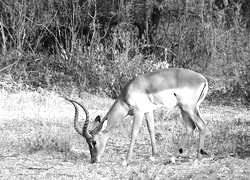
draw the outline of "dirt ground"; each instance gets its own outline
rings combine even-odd
[[[240,159],[232,157],[224,158],[215,157],[213,158],[206,158],[200,162],[194,161],[182,162],[178,162],[165,165],[163,164],[161,159],[159,159],[155,162],[151,162],[150,160],[142,158],[137,159],[131,162],[130,166],[124,167],[116,160],[112,160],[108,162],[96,164],[90,164],[81,160],[65,162],[61,159],[57,159],[45,154],[38,153],[31,155],[0,155],[0,179],[75,179],[198,179],[231,179],[250,180],[250,158]]]
[[[7,180],[23,179],[27,180],[32,179],[121,179],[198,179],[229,179],[250,180],[250,166],[249,143],[247,139],[240,141],[241,137],[249,138],[249,131],[250,125],[241,123],[249,122],[250,111],[246,109],[227,107],[213,106],[207,105],[202,107],[203,117],[208,123],[208,132],[206,144],[209,156],[204,158],[200,161],[195,160],[197,133],[192,139],[186,154],[174,163],[166,163],[169,159],[176,145],[184,131],[181,119],[178,112],[168,113],[164,111],[158,113],[156,119],[156,136],[158,152],[157,158],[155,162],[150,161],[151,147],[148,132],[144,123],[140,131],[137,139],[132,161],[127,167],[123,167],[121,164],[127,153],[129,141],[129,136],[131,129],[132,119],[127,119],[120,124],[113,133],[108,142],[101,162],[96,164],[89,164],[90,158],[88,148],[84,139],[76,133],[72,125],[73,113],[73,107],[55,94],[47,93],[29,93],[26,92],[17,94],[0,93],[0,179]],[[96,113],[100,113],[100,108],[105,113],[111,105],[113,101],[96,97],[89,96],[82,99],[87,99],[86,104],[92,110],[90,113],[91,117],[95,117]],[[235,148],[234,139],[245,144],[235,144],[242,148],[242,152],[247,153],[243,156],[239,156],[239,153],[231,153]],[[34,149],[45,144],[44,143],[52,144],[55,150],[51,149],[45,149],[28,152],[32,145]],[[68,145],[71,149],[65,149],[64,144]],[[60,145],[56,145],[54,141]]]

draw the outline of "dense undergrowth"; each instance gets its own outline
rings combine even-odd
[[[205,1],[167,1],[143,1],[139,0],[133,1],[58,1],[54,0],[48,2],[42,1],[4,1],[0,2],[1,14],[0,23],[1,27],[0,36],[1,48],[0,63],[0,88],[10,91],[17,89],[26,90],[36,90],[40,88],[67,91],[88,92],[94,94],[104,94],[112,98],[116,98],[120,94],[121,90],[130,79],[136,75],[162,68],[170,67],[175,68],[189,68],[205,75],[209,82],[209,94],[208,99],[213,102],[231,106],[234,102],[248,104],[250,100],[250,59],[250,49],[248,25],[248,20],[243,12],[247,11],[248,3],[240,1],[236,3],[229,2],[228,8],[221,8],[216,1],[212,3]]]

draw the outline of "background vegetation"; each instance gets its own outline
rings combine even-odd
[[[210,100],[227,103],[233,98],[237,102],[249,103],[250,97],[250,43],[249,39],[250,25],[250,2],[245,0],[134,0],[20,0],[1,0],[0,8],[0,87],[11,90],[17,88],[33,89],[42,88],[75,91],[81,94],[84,91],[98,94],[102,93],[116,99],[122,87],[135,75],[165,67],[180,67],[193,69],[207,76],[210,84]]]

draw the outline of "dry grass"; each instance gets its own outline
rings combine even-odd
[[[40,92],[23,92],[9,93],[3,90],[0,92],[0,144],[0,179],[84,179],[88,178],[95,179],[249,179],[250,175],[250,127],[249,122],[250,112],[244,108],[226,107],[210,105],[206,103],[201,108],[204,120],[208,123],[208,128],[205,146],[210,156],[200,161],[194,161],[197,143],[198,133],[196,130],[185,150],[184,156],[188,157],[186,161],[177,163],[164,165],[164,164],[176,149],[176,144],[183,135],[184,129],[178,109],[168,110],[159,110],[155,112],[156,122],[156,136],[158,151],[158,156],[156,162],[151,162],[149,158],[151,151],[149,136],[144,122],[137,139],[135,150],[134,148],[133,160],[128,167],[122,167],[121,164],[126,155],[129,143],[129,134],[131,130],[132,118],[125,118],[112,134],[109,140],[101,163],[97,164],[89,164],[90,157],[87,146],[84,139],[77,134],[74,129],[72,123],[74,109],[72,105],[55,93],[41,90]],[[105,115],[105,113],[112,104],[114,100],[87,94],[83,94],[81,99],[73,96],[71,97],[84,103],[90,110],[90,114],[92,119],[98,114]]]

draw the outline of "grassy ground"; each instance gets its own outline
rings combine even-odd
[[[203,119],[208,123],[208,128],[205,146],[209,156],[200,161],[195,161],[198,133],[196,130],[188,145],[182,158],[183,162],[178,162],[164,165],[176,149],[176,145],[184,132],[183,124],[178,109],[166,110],[158,110],[155,112],[156,122],[156,136],[158,151],[157,161],[151,162],[149,158],[151,151],[149,136],[144,122],[137,139],[135,150],[134,148],[133,160],[128,167],[124,167],[120,164],[125,157],[128,149],[129,141],[129,134],[131,130],[132,122],[131,118],[124,119],[112,134],[109,140],[101,163],[97,164],[89,164],[90,158],[89,151],[84,139],[76,133],[73,127],[73,123],[74,109],[72,105],[55,93],[42,90],[38,92],[24,92],[8,93],[2,89],[0,96],[0,179],[120,179],[250,179],[250,111],[245,108],[220,106],[210,105],[206,102],[201,105],[201,110],[203,115]],[[81,98],[71,97],[83,103],[88,107],[92,120],[100,113],[103,117],[114,101],[107,98],[83,94]]]

